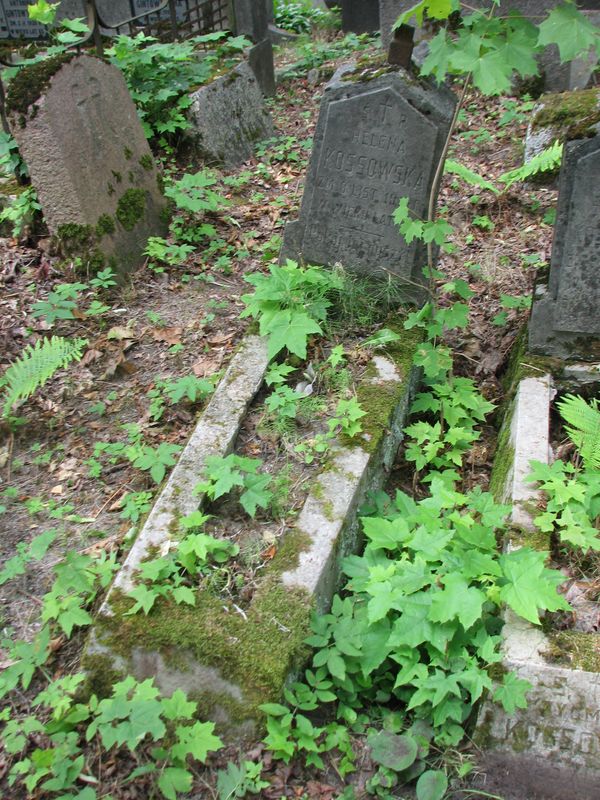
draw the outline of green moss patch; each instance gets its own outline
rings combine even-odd
[[[144,215],[146,207],[146,196],[144,190],[137,188],[129,188],[120,198],[117,205],[116,217],[121,224],[127,231],[131,231]]]
[[[63,65],[69,62],[76,55],[72,53],[64,53],[22,68],[11,81],[6,101],[6,108],[7,114],[18,114],[22,115],[21,123],[24,128],[30,109],[44,93],[53,77]]]
[[[534,116],[531,124],[533,131],[547,128],[556,129],[557,133],[561,139],[571,140],[592,137],[598,132],[597,127],[600,123],[600,89],[588,89],[541,96],[540,101],[542,107]]]
[[[299,668],[307,657],[308,649],[304,642],[310,631],[311,600],[305,591],[282,586],[275,575],[263,580],[244,616],[225,600],[204,590],[197,591],[196,606],[177,605],[170,601],[161,601],[147,617],[142,614],[125,616],[133,601],[124,595],[115,593],[111,605],[114,617],[101,617],[97,622],[97,634],[101,642],[127,661],[134,648],[159,652],[167,665],[183,672],[190,656],[203,666],[217,669],[223,678],[242,688],[244,702],[234,701],[229,711],[233,723],[252,718],[262,718],[257,706],[267,701],[278,699],[289,672]],[[95,665],[93,655],[90,659],[90,670],[104,672],[106,664]],[[221,705],[219,696],[211,700]],[[89,680],[101,682],[92,675]]]
[[[548,633],[549,647],[542,653],[549,662],[559,665],[569,666],[574,668],[596,673],[600,672],[600,634],[591,634],[575,631],[561,631]]]
[[[106,214],[102,214],[98,220],[96,227],[96,235],[100,238],[106,234],[111,234],[115,232],[116,228],[114,220],[111,215]]]

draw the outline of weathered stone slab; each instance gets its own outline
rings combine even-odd
[[[540,97],[532,112],[526,135],[524,160],[526,162],[556,141],[562,142],[588,138],[600,134],[600,88],[595,88],[580,91],[566,92],[558,94],[547,94]]]
[[[276,83],[274,67],[273,48],[273,43],[271,38],[267,38],[250,48],[247,53],[248,63],[257,81],[261,91],[265,97],[271,97],[275,95],[276,89]]]
[[[195,608],[162,604],[146,615],[125,616],[129,602],[122,594],[131,584],[131,575],[150,547],[165,548],[178,517],[198,507],[189,489],[200,477],[204,457],[216,451],[194,448],[182,474],[177,466],[140,535],[143,544],[132,551],[97,619],[84,661],[92,680],[101,679],[106,670],[132,673],[141,679],[151,676],[166,695],[176,687],[198,696],[204,713],[219,724],[220,732],[234,740],[255,734],[262,717],[257,707],[263,702],[279,700],[285,681],[301,670],[306,654],[304,643],[313,607],[325,612],[340,581],[342,557],[356,550],[359,541],[357,511],[369,490],[380,488],[396,453],[418,375],[411,365],[419,337],[411,331],[387,357],[376,356],[364,383],[358,386],[358,398],[368,413],[363,434],[348,442],[334,442],[328,465],[315,480],[296,525],[285,533],[273,560],[256,574],[254,596],[245,604],[199,589]],[[248,375],[248,353],[240,351],[223,380],[233,381],[247,397],[258,388],[258,372]],[[198,427],[200,440],[211,441],[202,431],[207,412],[218,418],[221,401],[230,402],[231,387],[219,387]],[[262,373],[266,367],[266,346],[261,342]],[[236,416],[234,424],[230,424],[232,441],[241,419]],[[183,474],[187,483],[177,492]],[[377,409],[368,405],[377,396]],[[153,532],[148,536],[143,532],[150,526]]]
[[[373,33],[379,30],[379,0],[341,0],[342,16],[342,30],[359,34],[364,33]]]
[[[510,716],[498,705],[486,700],[480,709],[474,741],[483,750],[484,762],[502,774],[507,771],[513,774],[530,776],[522,786],[523,790],[541,781],[548,790],[544,797],[563,800],[562,788],[572,779],[581,800],[596,800],[600,780],[600,671],[589,671],[588,664],[596,661],[600,670],[600,637],[594,634],[575,634],[590,650],[585,669],[555,665],[546,660],[552,645],[544,632],[507,610],[503,632],[503,666],[532,684],[526,709],[517,709]],[[529,461],[534,459],[548,464],[550,457],[549,428],[549,409],[552,396],[552,376],[544,375],[539,378],[525,378],[519,384],[514,402],[504,423],[510,431],[510,438],[500,435],[501,449],[496,461],[503,470],[505,459],[510,459],[500,499],[513,503],[512,522],[522,531],[534,531],[533,515],[536,504],[541,501],[539,489],[525,482]],[[525,533],[520,540],[532,544]],[[510,542],[509,547],[519,546],[519,542]]]
[[[538,285],[533,303],[529,331],[529,347],[532,352],[577,358],[593,357],[600,337],[600,287],[598,267],[600,259],[600,136],[591,139],[566,143],[559,181],[559,196],[548,286]]]
[[[298,222],[286,227],[283,254],[312,263],[332,266],[339,263],[350,270],[374,277],[393,275],[406,284],[407,296],[418,295],[418,286],[423,283],[422,269],[426,262],[426,247],[415,241],[408,245],[391,219],[401,197],[408,196],[411,212],[420,219],[426,216],[430,190],[454,108],[454,97],[450,92],[416,80],[400,69],[360,84],[348,69],[337,73],[325,89],[314,140],[314,145]]]
[[[37,192],[49,230],[56,237],[64,256],[80,255],[88,266],[97,269],[110,264],[118,274],[124,274],[139,266],[148,237],[162,235],[167,227],[161,216],[164,201],[158,185],[159,176],[134,105],[120,70],[99,59],[85,55],[73,58],[65,63],[55,62],[56,70],[39,97],[34,88],[48,62],[21,70],[10,86],[7,102],[11,129],[30,172],[32,183]]]
[[[244,62],[238,65],[229,73],[201,87],[191,95],[192,102],[188,114],[193,129],[187,132],[202,156],[211,162],[223,164],[228,167],[238,166],[251,156],[256,142],[273,136],[273,128],[270,115],[264,105],[262,94],[255,76],[248,64]]]

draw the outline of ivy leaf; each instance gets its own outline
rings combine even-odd
[[[432,622],[447,622],[457,618],[467,631],[481,617],[483,605],[486,599],[485,593],[476,587],[470,586],[461,574],[457,572],[448,575],[443,578],[444,589],[433,594],[429,618]]]
[[[579,55],[586,53],[594,45],[597,49],[600,45],[600,35],[597,28],[583,15],[579,12],[574,3],[565,3],[553,9],[546,20],[540,24],[538,44],[544,46],[555,44],[558,45],[561,62],[571,61]]]
[[[563,596],[559,595],[556,589],[564,580],[564,576],[559,571],[547,569],[544,562],[548,553],[535,551],[527,547],[504,554],[499,558],[506,583],[500,589],[500,599],[508,604],[518,615],[535,624],[540,624],[538,609],[553,611],[571,609]]]
[[[503,677],[503,683],[495,691],[493,697],[496,702],[500,702],[507,713],[513,715],[517,708],[527,708],[526,693],[533,688],[531,683],[523,679],[519,678],[512,672],[508,672]]]
[[[158,786],[163,795],[169,800],[177,800],[178,793],[190,792],[192,784],[192,775],[188,770],[178,767],[167,767],[162,771],[158,781]]]

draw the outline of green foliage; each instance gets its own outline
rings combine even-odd
[[[261,774],[263,767],[263,761],[255,762],[245,761],[238,765],[230,762],[225,770],[219,770],[217,777],[217,789],[219,800],[233,800],[233,798],[242,798],[249,794],[259,794],[262,789],[270,786],[270,782],[261,779]]]
[[[337,17],[331,12],[324,9],[314,7],[310,0],[275,0],[274,7],[274,18],[276,26],[298,33],[310,33],[314,27],[333,27],[337,21]]]
[[[46,383],[58,370],[67,366],[71,361],[80,359],[87,340],[81,339],[70,340],[55,336],[50,338],[38,340],[34,346],[28,345],[23,351],[21,355],[5,372],[0,381],[0,386],[4,387],[4,394],[2,410],[2,415],[7,416],[16,403],[27,399],[38,389]]]
[[[371,37],[365,34],[361,35],[350,33],[343,38],[339,38],[329,42],[316,40],[310,41],[302,41],[294,47],[298,58],[291,65],[282,70],[281,80],[304,77],[310,69],[317,68],[327,61],[354,54],[358,51],[366,49],[373,41]]]
[[[452,159],[447,159],[444,166],[445,173],[453,174],[459,177],[470,185],[480,188],[488,190],[495,194],[499,193],[498,189],[489,181],[462,164]]]
[[[555,143],[538,154],[534,156],[523,166],[505,173],[499,176],[498,180],[505,183],[507,189],[517,181],[524,181],[533,176],[543,172],[556,170],[560,166],[562,158],[563,146],[558,140]]]
[[[171,597],[177,604],[184,604],[195,606],[196,600],[195,590],[200,579],[210,573],[214,568],[218,569],[232,557],[238,554],[239,547],[225,540],[220,540],[200,531],[209,518],[197,511],[180,520],[180,528],[190,532],[177,543],[175,549],[166,555],[143,562],[138,571],[136,584],[127,594],[135,600],[134,605],[125,613],[132,616],[141,610],[147,615],[152,609],[159,598]]]
[[[32,316],[37,318],[42,317],[48,325],[52,325],[58,320],[68,320],[75,319],[75,313],[80,299],[81,291],[86,288],[85,284],[77,283],[58,284],[48,295],[46,299],[35,302],[32,307]]]
[[[195,249],[192,245],[186,244],[171,244],[161,237],[149,237],[144,254],[151,259],[155,259],[170,266],[179,266],[185,263],[188,257],[193,253]],[[148,264],[154,271],[159,272],[163,270],[159,267],[157,267],[152,261]]]
[[[123,508],[120,515],[121,518],[130,520],[134,524],[138,522],[142,516],[148,512],[151,508],[152,500],[153,496],[152,492],[146,491],[140,491],[127,493],[123,499]]]
[[[429,221],[425,221],[415,218],[408,206],[408,198],[403,196],[393,214],[393,219],[407,243],[411,244],[413,240],[418,239],[426,243],[435,243],[448,253],[452,248],[448,241],[448,237],[452,232],[452,228],[446,220],[440,219]]]
[[[123,459],[127,460],[136,468],[149,472],[150,476],[155,483],[160,483],[164,478],[168,468],[176,465],[175,456],[182,450],[181,446],[166,442],[162,442],[155,448],[143,442],[140,431],[136,425],[125,426],[128,432],[128,442],[97,442],[94,447],[93,456],[88,462],[90,473],[93,477],[99,477],[102,467],[100,459],[104,456],[109,458],[113,464]]]
[[[323,334],[321,324],[327,319],[327,309],[332,305],[327,296],[334,288],[341,288],[340,278],[336,274],[317,267],[299,267],[297,263],[288,259],[284,266],[270,265],[268,275],[258,273],[245,277],[255,288],[254,293],[245,295],[241,298],[246,306],[240,316],[245,317],[251,316],[259,321],[260,334],[268,337],[268,353],[270,360],[285,349],[301,358],[306,358],[308,338],[313,333]]]
[[[56,537],[57,533],[55,530],[49,530],[33,538],[28,546],[23,542],[19,542],[16,547],[16,554],[6,561],[0,573],[0,586],[18,576],[25,574],[27,566],[31,561],[39,561],[43,558]]]
[[[26,226],[31,223],[35,212],[42,210],[38,201],[36,192],[33,187],[29,187],[16,194],[9,204],[0,211],[0,222],[9,221],[12,225],[12,233],[13,237],[17,238],[21,237]]]
[[[28,172],[27,168],[19,153],[17,142],[11,134],[0,129],[0,172],[8,178],[13,180],[15,176],[20,178],[28,176]]]
[[[183,42],[163,43],[140,32],[134,37],[122,35],[115,38],[113,46],[104,52],[123,73],[148,138],[159,137],[159,143],[166,144],[173,136],[190,127],[185,113],[191,102],[188,94],[191,89],[208,81],[219,64],[225,67],[232,65],[231,56],[236,55],[249,43],[242,36],[229,39],[224,31],[194,37]],[[210,53],[202,52],[199,48],[206,45],[212,46]]]
[[[223,457],[211,456],[206,459],[204,471],[205,480],[196,485],[194,492],[199,493],[204,493],[213,501],[229,493],[235,488],[241,490],[239,501],[241,505],[250,516],[254,518],[258,507],[263,509],[268,508],[274,494],[268,487],[272,480],[272,476],[257,473],[263,463],[258,459],[253,459],[233,454]]]
[[[362,430],[360,419],[367,414],[361,407],[355,396],[347,399],[342,398],[338,401],[334,415],[327,421],[327,433],[317,433],[313,438],[305,440],[295,446],[294,451],[302,456],[305,463],[310,464],[316,459],[327,453],[333,440],[340,434],[351,438],[359,434]]]
[[[600,412],[597,399],[593,398],[589,402],[579,395],[570,394],[563,397],[557,404],[559,412],[565,424],[565,430],[580,454],[586,469],[600,469]]]
[[[597,519],[600,515],[600,472],[589,470],[577,472],[573,465],[558,460],[549,465],[534,461],[530,464],[532,471],[527,480],[538,484],[547,497],[546,509],[534,519],[535,525],[544,532],[557,534],[560,541],[566,548],[600,551],[600,541],[596,524]]]

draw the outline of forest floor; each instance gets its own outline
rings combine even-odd
[[[45,301],[57,285],[74,280],[86,283],[87,278],[68,270],[47,252],[47,238],[31,236],[21,241],[0,239],[0,370],[8,366],[26,345],[49,333],[87,339],[85,358],[45,386],[20,411],[26,421],[14,435],[0,435],[0,563],[14,555],[16,547],[50,527],[58,532],[53,547],[35,569],[0,588],[0,622],[6,635],[29,640],[37,631],[41,596],[48,590],[53,566],[67,550],[121,552],[132,522],[122,517],[127,493],[157,491],[151,479],[125,461],[105,465],[99,478],[89,475],[96,442],[124,441],[124,425],[137,423],[147,443],[184,445],[196,421],[198,406],[187,404],[152,406],[157,384],[189,375],[211,377],[224,369],[245,330],[240,296],[249,290],[244,276],[264,269],[276,257],[284,224],[297,216],[324,79],[343,58],[310,74],[281,82],[271,108],[278,136],[242,167],[222,176],[237,179],[219,185],[232,204],[210,220],[217,230],[217,245],[197,250],[183,265],[158,273],[146,267],[131,277],[131,281],[101,298],[110,307],[98,316],[85,316],[95,295],[89,288],[81,289],[74,318],[49,324],[33,313],[34,302]],[[450,339],[460,374],[473,377],[486,397],[499,405],[503,396],[501,378],[528,309],[502,307],[502,297],[530,297],[537,270],[549,263],[556,190],[554,184],[517,184],[498,195],[471,187],[446,174],[438,203],[454,228],[455,252],[442,256],[439,267],[447,276],[466,279],[472,289],[470,326]],[[484,99],[472,91],[467,98],[450,156],[493,182],[501,173],[522,164],[524,138],[530,103],[518,98]],[[287,766],[277,762],[258,744],[241,753],[246,760],[263,759],[270,787],[262,792],[264,798],[298,797],[327,800],[338,796],[342,785],[331,760],[326,776],[296,763]],[[493,418],[471,455],[466,484],[488,485],[496,434]],[[214,797],[214,775],[236,755],[234,747],[218,753],[198,779],[195,798]],[[55,642],[55,675],[76,667],[83,637]],[[119,764],[107,764],[103,773],[115,798],[127,800],[145,796],[143,783],[119,789]],[[409,475],[400,460],[389,484],[411,490]],[[360,788],[373,769],[366,752],[352,781]],[[280,68],[294,59],[286,50],[278,57]],[[9,761],[0,755],[0,779]],[[178,164],[188,172],[200,165]]]

